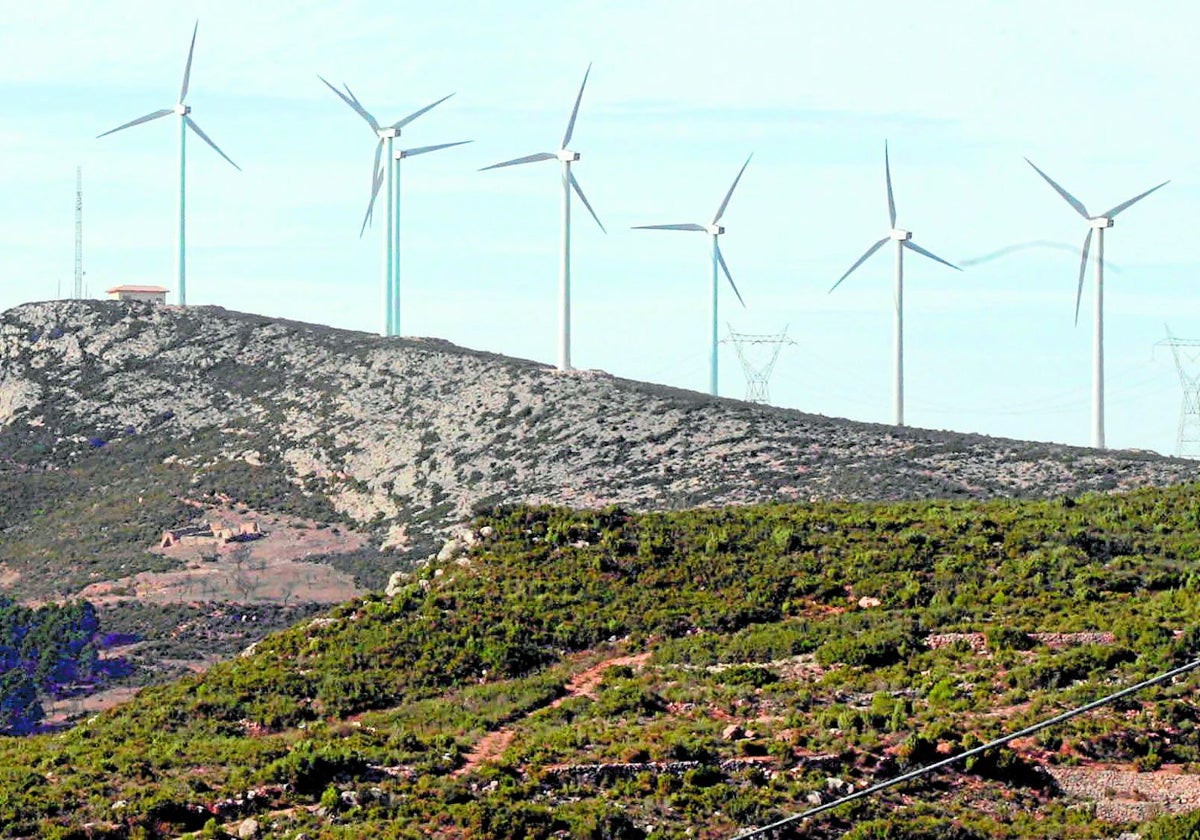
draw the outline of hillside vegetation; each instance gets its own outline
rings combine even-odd
[[[860,423],[765,407],[583,371],[564,374],[540,365],[424,339],[391,339],[203,307],[180,308],[108,301],[32,303],[0,314],[0,595],[27,603],[92,598],[107,629],[142,640],[123,653],[134,668],[124,682],[137,684],[234,654],[252,640],[356,591],[384,588],[391,575],[438,551],[447,531],[479,509],[510,503],[600,507],[616,503],[633,512],[799,500],[1042,497],[1172,484],[1200,478],[1198,464],[1144,453],[1110,452]],[[232,512],[279,526],[245,555],[151,551],[162,533]],[[342,545],[310,550],[314,535],[336,531]]]
[[[254,833],[274,837],[725,837],[1053,714],[1192,657],[1200,646],[1200,497],[1188,487],[1041,501],[795,504],[659,513],[502,507],[474,522],[479,541],[464,557],[421,567],[393,598],[367,596],[263,641],[242,657],[173,684],[145,689],[133,701],[58,735],[0,740],[0,834],[6,837],[134,837]],[[874,838],[1100,838],[1185,801],[1121,801],[1111,784],[1085,799],[1063,793],[1065,771],[1128,771],[1146,779],[1191,780],[1200,763],[1193,684],[1187,680],[1095,713],[950,772],[822,817],[792,836]],[[1163,818],[1145,836],[1184,837],[1178,818]]]

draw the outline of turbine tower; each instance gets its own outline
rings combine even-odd
[[[162,109],[143,116],[119,126],[98,136],[103,137],[133,126],[174,114],[179,117],[179,170],[178,193],[178,216],[176,262],[178,305],[186,306],[186,236],[185,213],[186,181],[186,145],[187,129],[191,130],[236,169],[241,170],[208,136],[190,116],[191,107],[185,104],[189,88],[190,75],[198,26],[198,20],[194,29],[177,103],[172,108]]]
[[[1080,305],[1089,252],[1094,234],[1096,234],[1096,246],[1094,268],[1093,378],[1092,401],[1092,424],[1091,445],[1098,449],[1105,449],[1104,404],[1103,294],[1104,252],[1104,234],[1106,229],[1113,226],[1115,217],[1129,207],[1169,183],[1165,181],[1117,205],[1100,215],[1091,217],[1083,204],[1026,157],[1026,162],[1088,223],[1088,231],[1084,241],[1078,281],[1075,323],[1078,324]]]
[[[632,229],[664,230],[702,232],[709,234],[711,238],[711,252],[712,256],[710,298],[710,360],[709,393],[714,396],[718,396],[718,291],[719,281],[718,266],[723,271],[740,303],[745,306],[744,302],[727,266],[719,246],[718,237],[725,232],[725,228],[718,224],[724,213],[732,195],[752,157],[752,153],[746,160],[729,188],[710,223],[706,225],[691,223],[635,226]]]
[[[959,267],[941,258],[912,241],[912,232],[896,227],[897,215],[895,205],[887,146],[885,141],[885,176],[890,230],[887,235],[873,244],[839,279],[829,291],[833,291],[852,273],[886,243],[890,240],[895,241],[894,341],[894,411],[895,425],[904,427],[903,358],[903,251],[907,249],[961,272]]]
[[[401,136],[402,129],[418,117],[450,98],[452,93],[416,111],[388,126],[382,126],[374,116],[366,110],[346,85],[343,92],[318,75],[321,81],[366,122],[378,138],[375,149],[369,203],[360,230],[360,238],[372,218],[374,204],[381,188],[386,184],[381,301],[382,307],[381,336],[400,336],[399,275],[399,198],[398,165],[400,159],[456,146],[471,141],[462,141],[402,150],[395,150],[395,139]]]
[[[1177,437],[1176,456],[1184,458],[1200,458],[1200,339],[1176,338],[1164,324],[1167,338],[1157,343],[1167,346],[1171,349],[1183,391],[1183,395]]]
[[[555,159],[561,161],[562,173],[562,223],[560,265],[559,313],[558,370],[571,370],[570,343],[570,242],[571,194],[572,188],[602,231],[606,230],[591,206],[571,170],[571,164],[579,160],[580,154],[567,148],[572,137],[583,94],[591,68],[589,64],[578,93],[563,139],[557,152],[537,153],[485,167],[479,171]]]

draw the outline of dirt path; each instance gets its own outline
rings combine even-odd
[[[623,666],[640,667],[649,659],[649,653],[610,658],[598,663],[576,674],[565,686],[566,694],[555,699],[545,706],[530,711],[525,717],[543,709],[555,709],[569,699],[582,696],[595,699],[597,689],[606,671],[611,668]],[[465,775],[490,762],[497,760],[510,745],[516,733],[519,721],[486,734],[475,746],[467,756],[465,763],[451,774],[456,777]]]

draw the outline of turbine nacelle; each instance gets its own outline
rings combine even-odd
[[[555,157],[560,161],[567,162],[575,162],[581,159],[580,153],[573,151],[564,148],[555,153]]]
[[[1103,229],[1113,227],[1114,221],[1111,217],[1101,216],[1088,219],[1088,226],[1092,229]]]
[[[726,229],[722,226],[714,224],[709,224],[704,226],[705,231],[711,235],[715,236],[723,234]]]
[[[913,235],[911,231],[895,228],[890,231],[888,236],[891,240],[902,241],[906,241],[911,240]]]
[[[378,130],[377,135],[382,139],[395,138],[400,136],[400,129],[393,127],[383,127]]]
[[[179,102],[172,110],[174,114],[181,116],[185,116],[191,112],[191,107]]]

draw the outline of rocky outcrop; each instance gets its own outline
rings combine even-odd
[[[404,548],[410,533],[443,527],[469,513],[474,505],[503,501],[655,509],[821,498],[888,499],[1061,495],[1175,483],[1200,478],[1200,464],[1142,453],[1106,452],[961,434],[863,424],[738,402],[591,373],[562,373],[538,364],[467,350],[440,341],[378,337],[206,308],[180,308],[116,302],[64,301],[26,305],[0,314],[0,460],[67,459],[72,451],[107,444],[116,449],[127,435],[156,435],[187,441],[215,431],[213,448],[183,465],[197,470],[232,461],[247,469],[277,469],[307,492],[323,494],[349,519],[377,524],[389,548]]]

